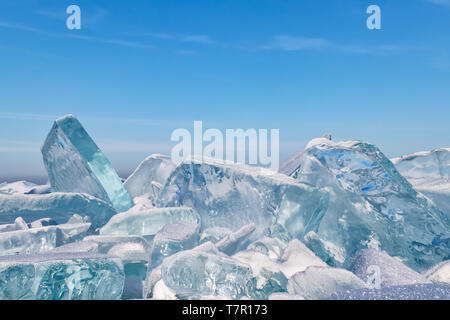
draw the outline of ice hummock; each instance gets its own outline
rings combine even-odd
[[[184,161],[176,168],[168,179],[160,194],[158,205],[164,207],[183,206],[192,207],[200,214],[202,230],[213,227],[223,227],[234,231],[253,222],[257,227],[250,240],[255,240],[265,235],[275,234],[288,240],[302,234],[307,223],[312,220],[315,215],[321,215],[327,208],[327,194],[319,189],[300,183],[289,177],[263,168],[252,167],[241,164],[207,158],[192,157]]]
[[[12,195],[0,195],[0,224],[11,224],[19,216],[29,223],[35,220],[46,218],[50,218],[60,224],[64,223],[75,214],[83,216],[89,216],[93,227],[96,228],[103,226],[117,211],[106,202],[87,194],[67,193],[55,192],[57,193],[29,195],[16,194]]]
[[[109,161],[85,130],[79,121],[72,115],[67,115],[56,120],[41,149],[45,166],[47,170],[51,186],[53,191],[65,192],[86,193],[110,203],[119,212],[125,211],[133,206],[133,202],[119,177]]]
[[[426,269],[448,257],[450,250],[446,240],[449,236],[450,218],[438,209],[428,198],[417,192],[405,178],[400,175],[392,163],[372,144],[359,141],[350,141],[335,143],[325,138],[318,138],[311,141],[305,148],[301,164],[291,175],[297,180],[329,191],[330,196],[328,209],[324,214],[317,216],[307,231],[312,233],[304,240],[324,261],[335,266],[346,266],[359,249],[368,248],[382,249],[392,256],[398,256],[405,260],[405,264],[418,271]]]
[[[122,263],[118,258],[92,253],[53,253],[42,255],[20,255],[4,257],[0,257],[0,299],[17,300],[31,299],[36,300],[86,300],[119,299],[122,293],[124,278]]]

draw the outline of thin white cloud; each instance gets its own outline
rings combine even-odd
[[[133,41],[128,41],[117,39],[103,39],[85,35],[73,33],[67,33],[63,34],[47,32],[46,30],[39,29],[25,25],[7,23],[9,22],[0,21],[0,28],[4,28],[17,30],[36,33],[40,33],[48,36],[57,37],[77,39],[79,40],[94,41],[101,43],[123,46],[125,47],[138,48],[146,49],[153,48],[153,46]]]
[[[196,43],[201,44],[212,44],[216,42],[207,35],[189,35],[181,38],[181,41],[186,42]]]
[[[149,48],[153,48],[153,46],[140,43],[131,41],[126,41],[114,39],[109,39],[111,40],[101,40],[101,42],[111,44],[127,47],[138,48],[143,48],[147,49]]]
[[[58,117],[57,116],[51,115],[35,114],[27,113],[18,113],[4,112],[0,112],[0,119],[21,120],[32,120],[45,121],[54,120]]]
[[[388,44],[378,45],[348,44],[341,44],[322,38],[313,38],[297,36],[281,35],[272,37],[272,38],[268,45],[260,47],[264,50],[277,50],[291,52],[310,50],[332,51],[353,54],[386,54],[384,55],[400,53],[408,51],[412,51],[425,50],[422,48],[405,45]]]
[[[37,33],[45,33],[45,31],[25,25],[17,24],[13,24],[8,22],[2,21],[0,21],[0,28],[4,28],[17,30],[30,32]]]
[[[427,2],[438,5],[449,6],[450,6],[450,0],[427,0]]]
[[[328,40],[319,38],[298,37],[286,35],[278,35],[273,38],[270,44],[264,47],[264,49],[268,49],[288,51],[298,51],[310,49],[320,49],[330,44],[329,43]]]

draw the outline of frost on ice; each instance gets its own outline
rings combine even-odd
[[[133,206],[133,201],[124,187],[116,172],[109,161],[91,138],[77,119],[73,115],[68,115],[56,120],[41,149],[45,166],[47,170],[52,189],[54,191],[67,192],[86,193],[103,200],[110,202],[115,209],[120,212],[125,211]]]

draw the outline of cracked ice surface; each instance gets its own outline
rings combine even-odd
[[[111,203],[114,208],[120,212],[125,211],[133,206],[133,202],[130,196],[124,187],[116,172],[109,161],[88,134],[77,119],[73,115],[68,115],[56,120],[41,149],[45,166],[47,170],[49,178],[53,191],[67,192],[86,193]]]

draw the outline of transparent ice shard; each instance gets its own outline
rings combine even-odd
[[[104,225],[117,211],[104,201],[87,194],[67,193],[60,193],[55,193],[40,195],[0,195],[0,223],[12,223],[18,216],[22,217],[25,221],[30,222],[44,218],[50,218],[60,224],[65,223],[72,215],[77,214],[90,217],[93,227],[97,228]]]
[[[182,251],[165,259],[161,267],[162,280],[167,287],[176,293],[177,297],[181,298],[197,298],[204,296],[215,295],[229,297],[232,299],[239,299],[243,297],[255,295],[255,281],[250,267],[235,260],[218,251],[212,243],[206,243],[194,249]]]
[[[197,246],[199,238],[199,226],[198,224],[183,222],[176,223],[171,223],[164,226],[155,236],[153,242],[153,246],[151,256],[151,267],[152,269],[159,265],[165,258],[183,250],[191,249]]]
[[[259,252],[269,257],[271,259],[276,260],[280,260],[287,246],[287,244],[276,238],[265,237],[250,244],[247,248],[247,250]]]
[[[27,223],[21,217],[17,217],[19,218],[16,218],[13,224],[8,224],[0,225],[0,233],[3,232],[16,231],[21,230],[25,230],[29,229],[29,227]]]
[[[133,198],[139,196],[146,195],[154,203],[156,203],[157,198],[162,187],[166,182],[167,179],[175,168],[175,164],[171,161],[170,157],[159,154],[153,154],[146,158],[127,179],[124,184],[125,187]]]
[[[56,120],[41,149],[43,156],[44,164],[47,170],[49,178],[53,191],[81,193],[86,193],[110,203],[119,212],[125,211],[133,206],[133,202],[130,196],[124,187],[116,172],[109,161],[85,130],[79,121],[72,115],[67,115]]]
[[[79,224],[63,224],[55,226],[51,226],[36,228],[24,229],[0,233],[0,256],[6,255],[27,254],[39,253],[53,249],[57,247],[77,240],[81,240],[87,233],[91,226],[89,223],[83,223]]]
[[[0,299],[19,300],[29,299],[36,300],[86,300],[119,299],[122,293],[124,278],[123,269],[120,259],[93,253],[54,253],[42,255],[21,255],[6,257],[0,257]]]
[[[200,219],[197,213],[193,209],[184,207],[179,207],[175,208],[158,208],[142,211],[135,211],[132,209],[126,212],[120,213],[111,218],[109,222],[100,230],[100,235],[132,235],[153,236],[167,224],[177,222],[191,222],[196,224],[200,224]]]
[[[450,217],[441,212],[430,200],[415,190],[378,148],[371,144],[359,141],[350,141],[335,143],[323,137],[311,141],[305,148],[301,164],[292,176],[298,180],[329,191],[329,204],[327,210],[311,219],[305,229],[304,235],[313,232],[305,241],[323,260],[334,266],[346,266],[358,250],[365,248],[378,248],[385,251],[392,256],[398,256],[405,260],[405,264],[417,271],[423,270],[441,261],[450,254],[448,242],[450,227]]]
[[[217,247],[219,251],[223,252],[228,255],[231,255],[239,251],[241,247],[245,247],[246,242],[252,233],[256,230],[256,227],[253,223],[248,225],[244,226],[238,230],[226,236],[216,243],[216,247]]]
[[[126,244],[130,243],[132,244],[136,243],[144,247],[146,251],[147,251],[149,255],[151,251],[151,247],[147,240],[140,236],[122,235],[91,235],[84,238],[83,237],[83,241],[96,243],[98,246],[99,253],[103,253],[106,254],[110,249],[118,244]]]
[[[303,297],[307,300],[319,300],[330,299],[333,293],[337,291],[342,291],[354,289],[366,288],[366,284],[352,273],[344,269],[340,269],[328,267],[314,267],[309,267],[304,271],[294,274],[289,280],[287,288],[290,294],[298,295]]]
[[[63,245],[56,248],[47,252],[48,253],[88,253],[86,252],[93,253],[99,253],[99,246],[98,244],[94,242],[82,241],[76,241],[78,242],[74,242]]]
[[[371,249],[364,249],[359,251],[353,260],[349,268],[349,270],[365,282],[374,287],[377,286],[381,287],[403,285],[411,284],[428,283],[427,279],[422,275],[404,265],[398,259],[391,257],[383,251]]]
[[[58,246],[58,228],[55,226],[48,226],[50,227],[37,228],[0,233],[0,256],[23,254],[31,254],[51,250]]]
[[[284,237],[288,239],[303,233],[303,227],[313,216],[321,213],[327,207],[326,194],[316,188],[297,182],[288,176],[265,169],[213,159],[193,157],[184,161],[174,170],[160,194],[158,206],[166,207],[179,206],[186,206],[194,208],[200,215],[203,230],[212,227],[223,227],[234,231],[253,222],[257,227],[250,240],[255,240],[265,235],[274,234],[279,237]]]
[[[225,237],[231,234],[233,232],[232,231],[226,228],[218,227],[213,227],[211,228],[206,228],[201,234],[199,243],[203,243],[208,242],[216,243]]]

